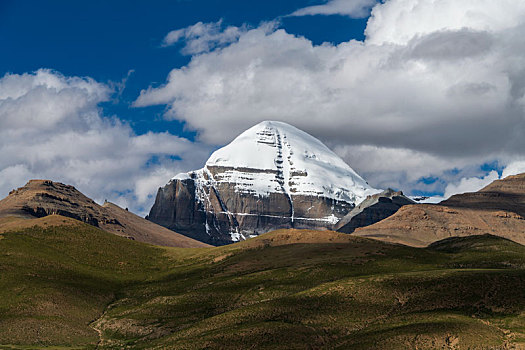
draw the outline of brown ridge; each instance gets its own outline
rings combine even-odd
[[[0,218],[14,217],[24,219],[42,218],[52,215],[58,215],[84,222],[112,233],[145,243],[174,247],[207,247],[208,245],[179,234],[140,217],[117,206],[109,203],[104,206],[99,205],[72,186],[47,180],[30,180],[26,185],[10,192],[8,196],[0,201]],[[18,221],[23,227],[27,224]],[[10,226],[16,225],[12,222]]]
[[[355,235],[421,247],[445,238],[485,234],[490,234],[510,239],[521,244],[525,244],[525,173],[496,181],[477,192],[456,195],[438,205],[420,204],[404,206],[395,214],[373,225],[355,230]]]

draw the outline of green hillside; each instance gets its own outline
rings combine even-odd
[[[153,247],[115,236],[86,225],[79,224],[45,228],[36,227],[0,234],[0,348],[89,348],[260,349],[350,348],[369,349],[501,348],[525,343],[525,247],[493,236],[480,236],[442,241],[426,249],[413,248],[327,232],[319,232],[326,242],[300,243],[302,234],[312,236],[312,231],[293,231],[298,243],[278,245],[279,232],[266,234],[251,241],[219,248],[189,249]]]

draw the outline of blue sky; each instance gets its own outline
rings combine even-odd
[[[267,119],[288,122],[321,139],[376,188],[393,187],[415,195],[422,194],[444,196],[477,189],[504,175],[525,171],[525,37],[525,1],[507,0],[384,0],[211,1],[207,0],[155,1],[22,1],[1,0],[0,4],[0,196],[32,178],[45,178],[70,183],[100,202],[106,198],[142,214],[147,212],[158,188],[178,172],[200,168],[211,152],[254,124]]]
[[[131,103],[136,99],[141,90],[151,85],[163,83],[170,70],[187,64],[191,58],[180,53],[181,44],[170,47],[161,47],[162,40],[169,31],[189,26],[199,22],[216,22],[221,19],[225,25],[240,26],[244,24],[256,26],[263,21],[271,21],[300,8],[322,2],[309,0],[279,1],[275,0],[263,1],[214,0],[144,1],[114,0],[75,1],[59,0],[45,1],[3,0],[0,6],[0,43],[3,52],[8,53],[0,56],[0,74],[29,72],[48,67],[69,76],[89,76],[100,82],[121,82],[132,70],[120,99],[102,105],[108,114],[116,114],[122,119],[129,121],[137,133],[167,130],[178,135],[193,138],[195,133],[184,129],[182,123],[175,121],[165,122],[161,116],[164,107],[130,108]],[[281,17],[281,25],[287,32],[307,37],[316,44],[331,42],[336,44],[353,39],[363,40],[366,18],[358,19],[340,16]]]

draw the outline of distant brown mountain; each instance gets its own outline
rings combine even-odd
[[[490,234],[507,238],[525,245],[525,173],[514,176],[510,176],[502,180],[498,180],[477,192],[454,195],[449,199],[437,205],[421,204],[404,206],[395,214],[371,226],[356,229],[355,235],[415,246],[426,246],[431,243],[446,238],[485,234]]]
[[[153,223],[110,203],[101,206],[78,191],[75,187],[47,180],[31,180],[24,186],[10,192],[8,196],[0,201],[0,218],[12,217],[29,219],[40,218],[52,215],[58,215],[78,220],[100,228],[108,232],[146,243],[165,246],[178,247],[204,247],[208,245],[179,234]],[[16,228],[15,221],[10,225]]]
[[[478,192],[455,195],[440,204],[451,207],[464,208],[468,208],[484,210],[500,210],[513,212],[521,216],[525,216],[525,173],[520,175],[510,176],[502,180],[495,181]]]

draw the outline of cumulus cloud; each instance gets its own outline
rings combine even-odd
[[[199,165],[207,156],[208,150],[204,147],[168,133],[148,133],[137,136],[128,125],[117,118],[109,118],[102,115],[98,104],[111,98],[113,91],[108,85],[97,82],[89,78],[67,77],[53,71],[42,69],[34,73],[20,74],[7,74],[0,79],[0,163],[0,193],[3,197],[12,189],[22,185],[32,178],[45,178],[72,184],[99,202],[106,198],[142,214],[151,206],[157,187],[163,184],[178,171]]]
[[[374,7],[365,32],[369,44],[379,44],[386,43],[405,44],[416,36],[421,36],[446,30],[455,31],[467,28],[477,31],[500,32],[523,24],[525,13],[525,2],[521,0],[438,0],[388,0]]]
[[[329,0],[327,3],[319,5],[309,6],[295,11],[289,16],[327,15],[344,15],[353,18],[366,18],[370,13],[370,9],[376,4],[377,0]]]
[[[135,102],[134,106],[168,105],[164,118],[181,120],[199,133],[200,140],[212,144],[224,144],[247,128],[262,120],[273,119],[288,122],[320,138],[334,148],[374,186],[393,186],[407,190],[444,192],[447,184],[463,178],[483,176],[482,164],[498,161],[502,167],[523,156],[525,145],[525,35],[525,2],[512,0],[442,0],[389,0],[374,6],[366,31],[366,40],[345,42],[338,45],[315,45],[308,39],[290,34],[283,29],[260,27],[244,30],[235,42],[209,52],[193,56],[189,65],[171,71],[165,84],[144,89]],[[438,177],[447,180],[429,184],[418,181],[419,176]]]
[[[182,41],[184,41],[185,45],[182,50],[182,53],[189,55],[203,53],[211,51],[211,50],[234,42],[246,31],[246,27],[240,27],[230,26],[224,27],[221,19],[217,22],[207,23],[199,22],[193,25],[180,29],[169,32],[165,37],[162,44],[164,46],[170,46]]]

